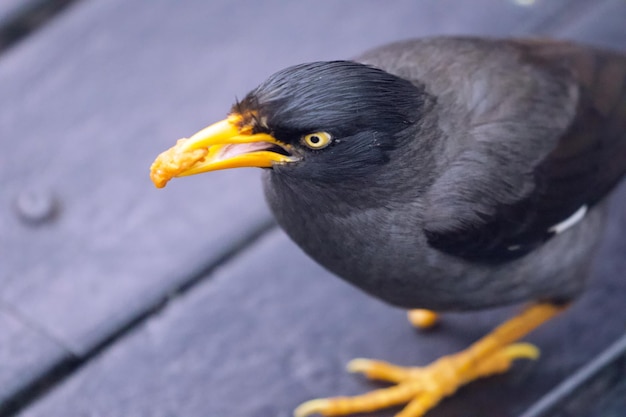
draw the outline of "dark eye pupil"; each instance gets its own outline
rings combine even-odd
[[[320,138],[317,136],[311,136],[310,138],[310,142],[314,144],[318,144],[320,142]]]

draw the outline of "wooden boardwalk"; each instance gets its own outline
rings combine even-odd
[[[548,36],[575,40],[626,51],[626,0],[538,0],[528,6],[512,0],[464,0],[300,2],[261,1],[85,0],[74,2],[0,54],[0,332],[0,416],[170,416],[175,417],[288,416],[299,402],[313,397],[361,392],[378,386],[343,372],[344,364],[353,357],[374,357],[406,365],[421,364],[467,345],[513,311],[507,309],[464,315],[447,315],[438,330],[420,335],[406,324],[404,314],[360,293],[314,264],[275,227],[262,196],[258,170],[223,172],[173,182],[164,190],[155,190],[146,173],[154,156],[180,138],[224,116],[232,102],[279,68],[306,61],[348,58],[368,48],[399,39],[440,34],[475,34],[493,36]],[[513,374],[475,383],[428,416],[516,416],[623,335],[626,328],[626,183],[613,198],[611,223],[587,293],[568,313],[531,335],[544,354],[539,363],[521,364]],[[1,2],[0,25],[29,9],[23,2]],[[583,417],[583,406],[565,416]],[[219,199],[207,195],[219,189]],[[597,395],[609,395],[611,385]]]

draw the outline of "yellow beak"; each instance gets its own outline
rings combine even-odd
[[[179,140],[176,145],[159,155],[151,166],[151,177],[156,187],[163,188],[171,178],[198,174],[211,171],[242,167],[271,167],[276,164],[280,164],[292,162],[299,160],[293,153],[290,146],[279,141],[269,134],[263,133],[253,133],[251,128],[240,124],[241,116],[232,115],[228,118],[218,122],[198,132],[189,138]]]

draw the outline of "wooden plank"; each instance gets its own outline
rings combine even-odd
[[[15,393],[19,392],[30,384],[32,380],[61,363],[71,358],[68,351],[46,335],[26,324],[12,313],[7,307],[0,304],[0,409],[2,409]]]
[[[621,382],[616,386],[603,398],[601,403],[596,406],[586,417],[602,416],[603,417],[622,417],[626,408],[626,378],[622,378]],[[622,371],[626,374],[626,369]]]
[[[0,22],[5,22],[10,19],[18,13],[24,3],[24,0],[5,0],[0,3]]]
[[[0,52],[6,49],[36,30],[76,0],[3,0],[0,4]]]
[[[626,2],[622,0],[609,0],[597,4],[590,8],[589,12],[580,16],[580,19],[574,20],[559,31],[560,36],[585,42],[603,47],[624,51],[626,50],[626,43],[624,38],[624,34],[626,30]]]
[[[80,3],[0,59],[0,79],[12,81],[0,84],[1,155],[10,155],[0,163],[0,227],[0,250],[7,273],[0,275],[0,299],[14,305],[18,312],[80,356],[89,356],[101,343],[184,286],[269,222],[255,172],[227,172],[174,183],[164,191],[153,191],[145,172],[153,156],[179,136],[186,135],[224,115],[235,94],[241,96],[273,71],[288,65],[316,59],[347,58],[375,45],[399,39],[443,33],[469,33],[497,35],[534,33],[542,28],[545,17],[573,7],[583,11],[589,3],[584,0],[541,2],[530,8],[495,0],[463,1],[398,1],[393,7],[371,0],[321,4],[317,2],[242,2],[235,6],[225,0],[181,5],[171,0],[112,0]],[[324,22],[323,28],[305,26],[305,22]]]
[[[343,369],[346,362],[353,357],[372,357],[406,365],[422,365],[440,356],[463,348],[512,313],[511,309],[468,314],[446,314],[441,327],[431,332],[420,333],[409,327],[403,311],[391,308],[365,295],[322,270],[290,243],[281,232],[276,231],[238,259],[219,270],[213,278],[172,303],[168,309],[80,370],[51,394],[24,412],[21,417],[51,417],[73,415],[112,415],[193,416],[248,415],[289,416],[292,409],[301,401],[320,396],[360,393],[381,386],[346,373]],[[624,237],[610,232],[594,273],[592,283],[584,298],[563,315],[536,331],[528,340],[542,348],[542,358],[537,362],[519,363],[512,373],[480,382],[467,388],[428,416],[477,415],[491,417],[516,415],[564,377],[587,361],[624,332],[623,301],[626,297],[626,284],[620,272],[626,269],[626,259],[619,255],[626,245]],[[615,213],[626,213],[626,190],[624,186]],[[618,231],[626,227],[626,216],[622,215],[610,225]],[[374,415],[391,416],[391,411]]]
[[[146,173],[153,158],[176,139],[225,114],[240,80],[237,76],[217,85],[200,84],[201,75],[211,78],[212,60],[227,60],[219,53],[203,54],[192,71],[188,65],[202,40],[197,38],[199,19],[186,29],[189,18],[168,19],[174,5],[149,7],[141,1],[128,11],[121,3],[98,2],[78,4],[0,62],[0,79],[13,81],[0,86],[3,131],[0,154],[12,156],[1,164],[3,233],[0,242],[7,273],[0,276],[0,298],[11,304],[23,315],[62,341],[78,355],[84,354],[125,324],[163,300],[180,285],[193,278],[269,220],[255,173],[235,172],[175,183],[162,192],[154,189]],[[44,222],[23,221],[22,206],[50,200],[57,212]],[[158,20],[172,23],[157,25]],[[108,22],[116,22],[114,31]],[[222,99],[212,102],[213,95]]]
[[[617,417],[622,416],[626,406],[626,332],[622,337],[591,361],[547,394],[520,417],[580,416],[601,416],[606,417],[613,416]]]

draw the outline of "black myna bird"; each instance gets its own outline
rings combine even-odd
[[[156,186],[164,186],[169,178],[234,167],[263,166],[266,197],[280,225],[309,255],[332,272],[369,293],[399,307],[440,311],[480,309],[525,301],[534,302],[529,308],[462,352],[441,359],[426,367],[407,369],[361,358],[352,362],[349,369],[398,384],[359,397],[312,400],[295,410],[298,417],[310,414],[341,415],[409,403],[398,416],[420,416],[460,386],[477,378],[506,371],[515,358],[537,356],[534,346],[513,343],[559,312],[583,290],[588,269],[603,228],[605,197],[626,173],[626,56],[563,42],[461,38],[435,38],[397,43],[373,50],[352,61],[318,62],[294,66],[276,73],[233,106],[228,118],[201,131],[162,154],[151,167]]]

